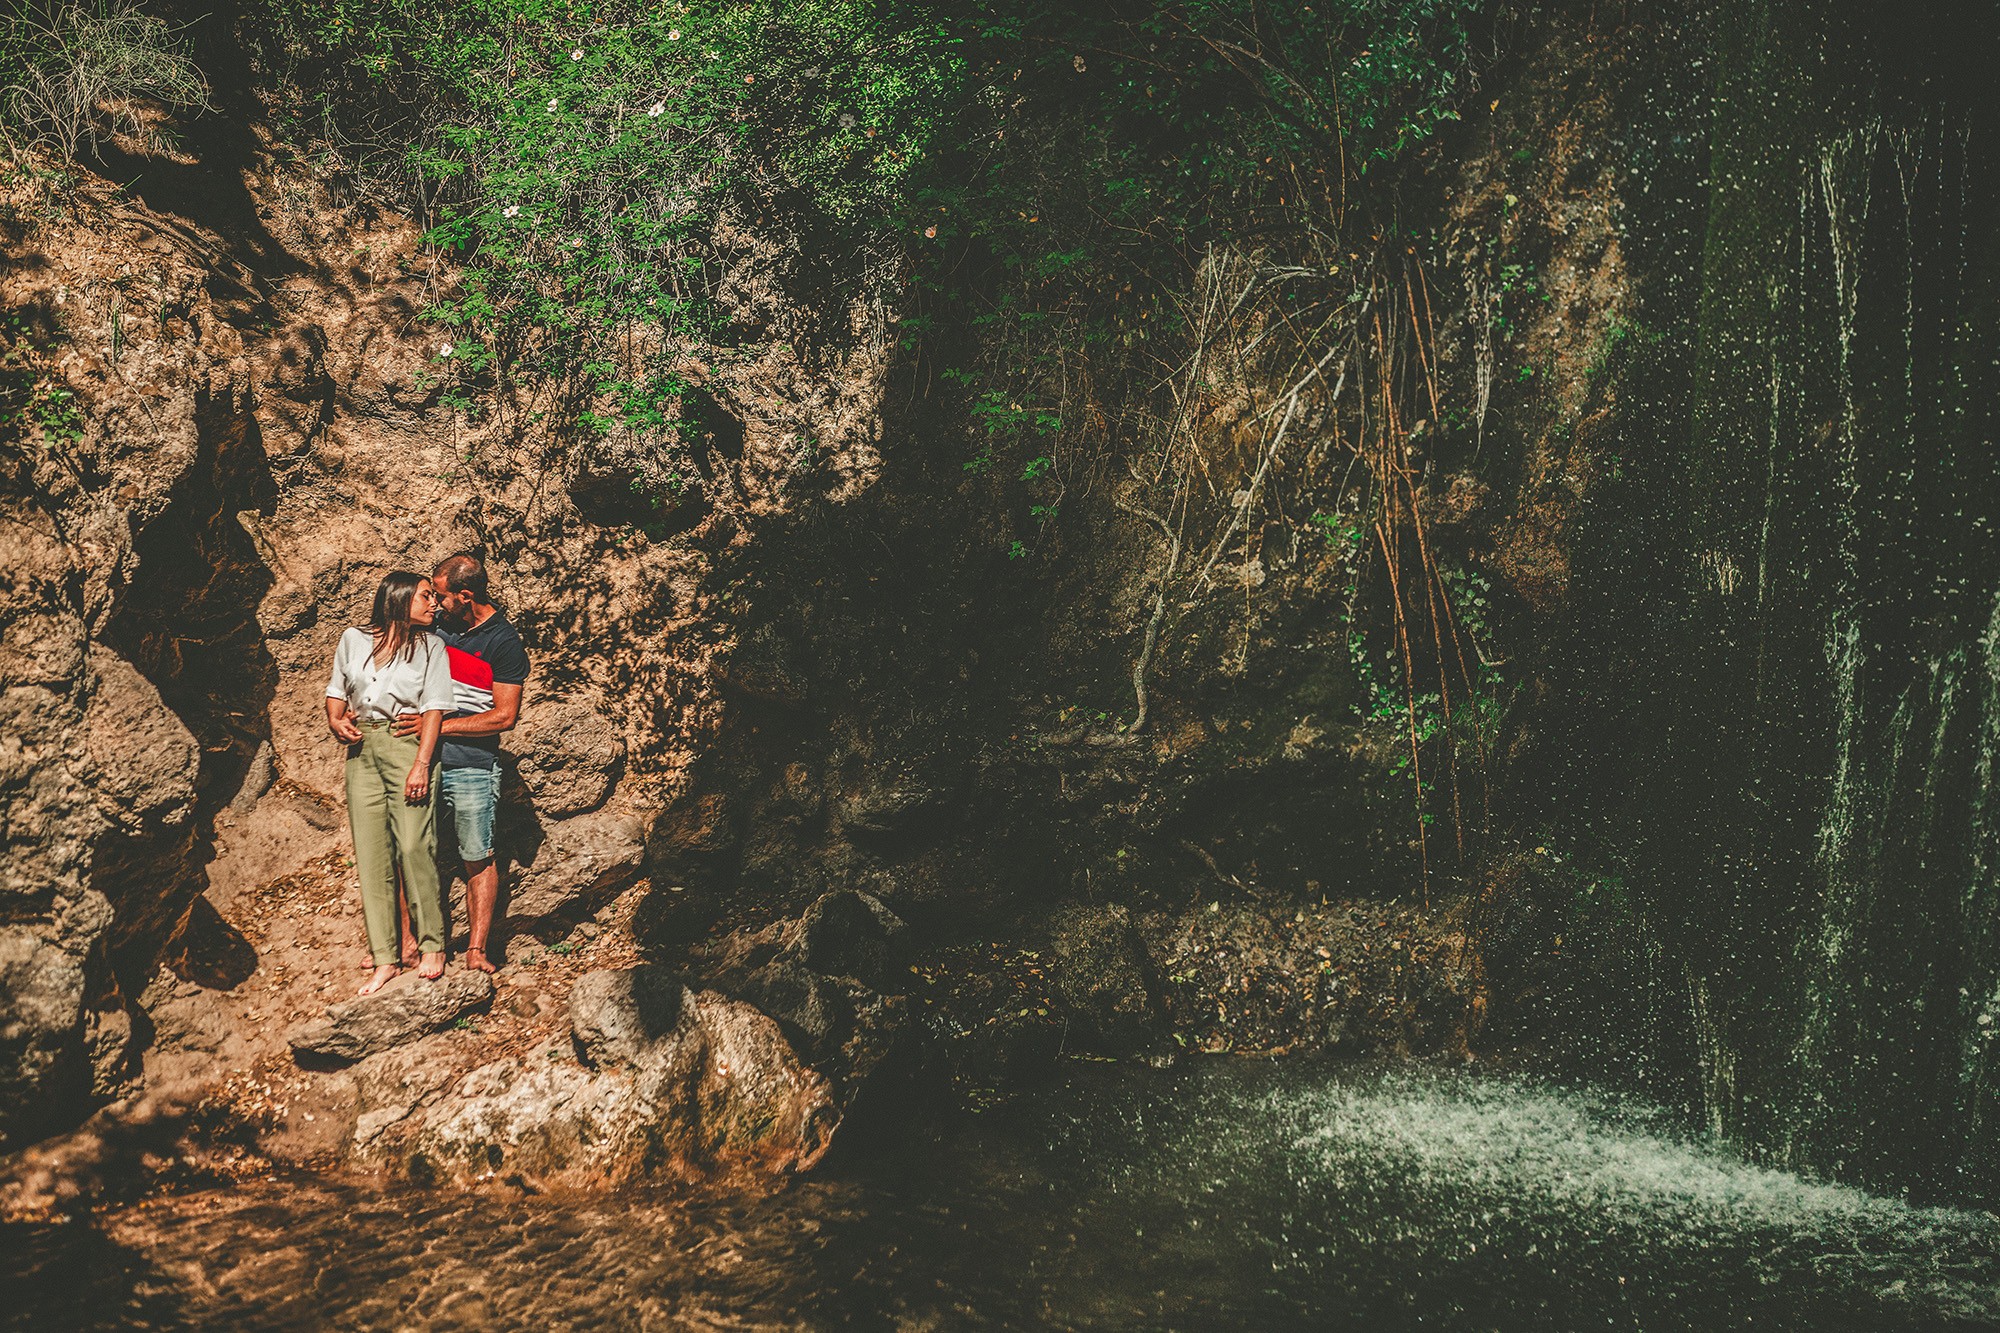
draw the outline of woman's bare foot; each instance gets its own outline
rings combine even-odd
[[[424,980],[434,980],[442,975],[445,965],[445,955],[442,951],[421,953],[417,975]]]
[[[369,979],[357,992],[357,997],[364,997],[375,993],[398,975],[401,969],[395,964],[385,964],[374,967]]]
[[[488,960],[484,949],[475,947],[468,947],[464,957],[464,966],[469,970],[489,973],[493,973],[497,971],[496,967]]]

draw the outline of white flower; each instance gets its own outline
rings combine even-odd
[[[663,114],[665,108],[663,102],[656,102],[649,108],[647,113],[649,117],[657,117]]]
[[[856,122],[856,118],[851,114],[844,113],[839,118],[839,124],[841,128],[846,129],[852,128]]]
[[[551,112],[558,110],[559,102],[557,98],[551,98],[547,105],[547,109]]]
[[[449,358],[453,353],[454,349],[454,345],[448,341],[439,345],[437,353],[440,358]]]
[[[519,205],[510,205],[503,210],[503,217],[508,218],[512,218],[517,217],[521,210]]]
[[[676,41],[680,40],[681,34],[679,29],[675,28],[670,30],[667,36],[669,41]]]
[[[584,51],[580,48],[572,50],[571,57],[573,62],[583,59]]]

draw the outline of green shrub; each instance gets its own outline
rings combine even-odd
[[[971,471],[1010,442],[1048,458],[1071,403],[1046,389],[1077,352],[1118,360],[1175,335],[1174,291],[1221,220],[1308,182],[1332,199],[1344,164],[1390,158],[1446,120],[1465,62],[1471,0],[1338,0],[1320,5],[1221,0],[1182,4],[1017,0],[960,9],[896,0],[740,0],[647,7],[540,0],[279,0],[266,11],[274,51],[323,96],[316,121],[339,125],[352,153],[415,140],[402,159],[437,242],[462,261],[463,284],[430,313],[446,331],[438,373],[467,386],[506,376],[566,386],[559,428],[673,430],[676,346],[722,339],[709,298],[716,221],[734,207],[796,231],[858,287],[863,266],[891,269],[907,256],[918,291],[907,334],[921,345],[930,300],[981,313],[968,404],[986,436]],[[1025,484],[1060,485],[1060,466],[1043,466]]]
[[[407,104],[418,139],[406,158],[433,222],[430,239],[462,262],[463,283],[429,313],[451,336],[439,342],[439,373],[463,382],[499,375],[568,389],[557,424],[597,431],[671,432],[679,427],[682,384],[672,370],[676,350],[715,337],[710,245],[719,219],[734,201],[785,210],[858,239],[885,229],[946,121],[957,115],[963,70],[945,30],[920,16],[849,0],[646,7],[553,5],[543,0],[464,0],[443,4],[283,4],[274,11],[279,38],[293,56],[378,82]]]

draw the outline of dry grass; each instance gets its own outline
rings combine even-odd
[[[39,14],[23,4],[6,25],[6,38],[32,53],[18,82],[4,90],[4,106],[10,134],[73,158],[87,144],[93,151],[120,128],[136,132],[142,124],[133,104],[145,98],[189,109],[209,109],[207,80],[197,66],[177,49],[176,30],[165,21],[118,0],[93,7],[73,2]]]

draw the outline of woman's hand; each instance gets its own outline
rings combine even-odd
[[[344,712],[336,715],[329,709],[328,722],[329,728],[335,739],[343,744],[354,744],[362,741],[362,733],[353,719]]]
[[[420,762],[410,770],[405,783],[405,796],[407,801],[414,804],[424,802],[429,794],[430,781],[428,764]]]

